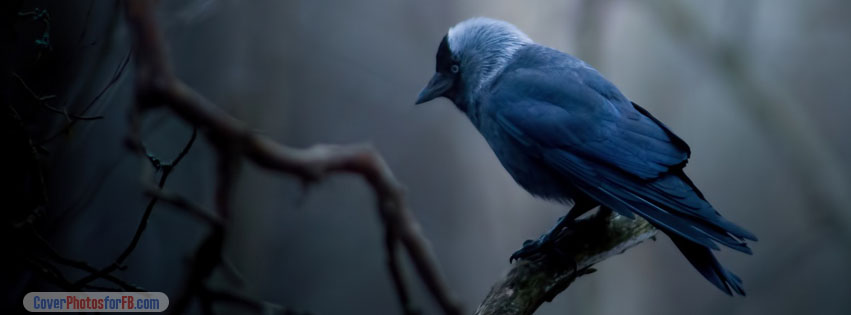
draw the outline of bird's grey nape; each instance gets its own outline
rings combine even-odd
[[[507,22],[483,17],[476,17],[461,22],[449,29],[447,36],[448,45],[453,54],[460,59],[462,71],[465,75],[465,83],[473,92],[491,79],[504,67],[518,49],[533,42],[529,37],[515,26]]]

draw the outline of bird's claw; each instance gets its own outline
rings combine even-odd
[[[509,258],[509,262],[512,263],[516,260],[523,259],[528,259],[534,256],[546,254],[544,253],[552,249],[552,242],[549,237],[545,235],[537,240],[528,240],[524,241],[522,248],[514,252]]]
[[[553,232],[542,235],[538,240],[528,240],[524,241],[522,248],[514,252],[509,258],[509,262],[512,263],[516,260],[524,259],[527,260],[536,260],[542,258],[550,258],[562,261],[569,261],[573,262],[573,253],[569,246],[566,247],[562,240],[565,236],[558,232]],[[552,235],[556,233],[559,235]]]

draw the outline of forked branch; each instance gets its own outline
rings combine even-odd
[[[405,203],[403,190],[380,155],[372,147],[359,145],[351,146],[319,145],[306,149],[297,149],[284,146],[266,137],[253,132],[240,121],[227,114],[214,104],[187,86],[173,74],[162,36],[153,14],[152,1],[135,0],[127,2],[127,16],[135,41],[136,53],[136,112],[142,112],[147,109],[162,106],[171,110],[179,117],[203,131],[218,151],[221,165],[233,165],[232,160],[243,157],[261,167],[295,176],[307,183],[318,181],[331,174],[340,173],[350,173],[364,178],[374,191],[378,202],[378,210],[386,231],[385,236],[389,256],[388,265],[402,301],[405,312],[411,312],[399,265],[396,261],[394,244],[401,244],[413,262],[419,275],[432,295],[446,314],[461,314],[461,308],[450,293],[431,253],[428,242],[421,232],[418,224]],[[221,182],[232,178],[233,167],[220,167],[219,181],[219,215],[227,220],[229,214],[227,205],[230,184]],[[138,137],[132,134],[129,144],[140,152]]]

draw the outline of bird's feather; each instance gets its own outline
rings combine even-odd
[[[636,213],[669,235],[687,258],[708,280],[729,294],[732,290],[743,295],[740,279],[721,266],[709,249],[719,249],[718,244],[746,253],[752,253],[745,240],[757,240],[753,234],[725,219],[713,208],[682,170],[691,154],[689,146],[646,110],[628,100],[596,71],[571,56],[539,46],[527,49],[496,78],[478,104],[482,121],[493,121],[510,140],[518,145],[516,149],[556,172],[579,191],[620,214],[631,217]],[[525,59],[522,54],[531,54]]]

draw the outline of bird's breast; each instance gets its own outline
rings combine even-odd
[[[505,132],[495,121],[486,117],[482,117],[476,124],[478,129],[492,149],[502,165],[515,181],[528,192],[538,197],[563,202],[570,202],[575,194],[575,189],[567,179],[538,159],[538,152],[534,152],[535,148],[530,148],[522,145]]]

